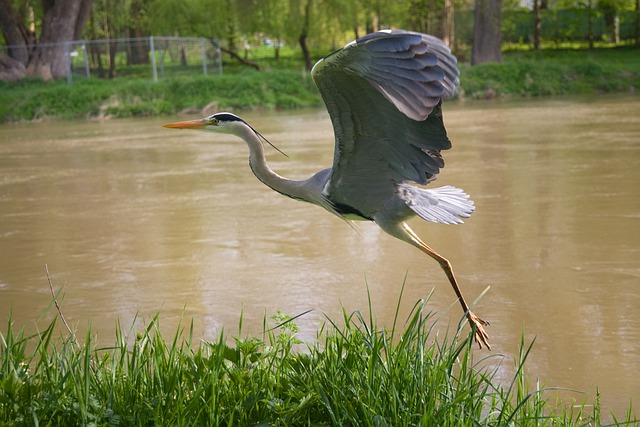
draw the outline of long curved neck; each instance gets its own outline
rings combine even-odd
[[[236,134],[246,142],[250,151],[249,163],[252,171],[257,178],[266,185],[275,191],[284,195],[297,199],[311,201],[306,193],[303,181],[290,180],[279,175],[270,168],[266,162],[263,145],[257,134],[247,125],[243,123],[238,129]]]

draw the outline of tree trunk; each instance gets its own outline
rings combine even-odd
[[[455,42],[454,5],[453,0],[444,0],[443,10],[442,17],[442,23],[441,28],[443,41],[450,47],[453,49]]]
[[[502,0],[475,0],[473,40],[471,63],[473,65],[489,62],[502,62],[501,47],[501,16]]]
[[[274,58],[277,62],[280,58],[280,48],[282,45],[282,41],[279,35],[276,38],[276,43],[274,47]]]
[[[305,13],[303,25],[299,39],[299,43],[302,51],[306,69],[311,70],[313,64],[312,63],[309,50],[307,44],[307,39],[309,30],[310,22],[310,16],[311,10],[312,0],[307,0],[305,8]]]
[[[9,57],[25,66],[27,65],[29,57],[29,50],[28,45],[33,43],[35,36],[29,33],[15,12],[13,8],[10,0],[0,0],[0,29],[8,46],[13,46],[8,51]]]
[[[80,0],[80,5],[76,19],[75,24],[73,36],[73,40],[77,40],[81,39],[87,22],[92,10],[92,0]]]
[[[118,43],[117,41],[113,41],[109,43],[109,69],[108,78],[111,79],[115,78],[116,74],[116,57],[118,49]]]
[[[146,43],[141,42],[141,39],[146,36],[142,28],[142,22],[144,18],[144,13],[142,3],[140,0],[136,0],[131,2],[131,19],[132,23],[129,29],[129,37],[138,39],[129,43],[128,50],[128,64],[149,64],[150,60],[149,54]]]
[[[588,22],[588,36],[587,34],[589,49],[593,49],[594,47],[593,21],[593,13],[592,0],[588,0],[587,2]]]
[[[76,22],[80,12],[82,0],[68,1],[59,0],[54,2],[43,2],[50,6],[45,12],[40,40],[41,45],[36,48],[27,67],[27,74],[45,79],[66,77],[69,70],[69,47],[63,42],[73,40],[76,30]]]
[[[635,5],[635,38],[636,46],[640,48],[640,0],[636,0]]]
[[[310,56],[310,52],[307,45],[306,40],[307,40],[307,36],[306,34],[302,34],[299,39],[299,44],[301,48],[303,55],[306,70],[311,70],[312,68],[312,61]]]
[[[540,49],[541,24],[540,9],[540,0],[533,0],[533,4],[534,26],[534,32],[533,37],[534,47],[535,51]]]
[[[608,41],[615,44],[619,44],[620,40],[619,31],[619,18],[617,9],[614,7],[609,7],[602,10],[604,18],[605,24],[605,29]]]
[[[26,29],[27,16],[24,11],[19,15],[10,0],[0,0],[0,27],[7,43],[17,46],[8,51],[9,57],[26,67],[20,77],[38,77],[46,79],[65,77],[69,71],[69,50],[70,46],[64,43],[80,37],[91,9],[92,0],[55,0],[43,1],[43,18],[40,26],[42,30],[38,41],[35,35]]]

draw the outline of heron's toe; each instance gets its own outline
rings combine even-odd
[[[491,347],[489,343],[489,337],[485,330],[484,331],[484,326],[489,326],[489,322],[483,320],[473,314],[474,313],[468,312],[468,318],[472,327],[474,330],[474,340],[478,344],[480,349],[482,349],[484,345],[488,350],[491,350]]]

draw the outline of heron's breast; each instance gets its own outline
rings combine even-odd
[[[342,218],[347,219],[345,220],[362,221],[372,221],[372,219],[361,216],[357,214],[343,214],[341,213]]]
[[[352,206],[342,203],[336,202],[332,202],[333,207],[337,213],[345,219],[349,220],[368,221],[373,221],[373,218],[368,217],[360,211]]]

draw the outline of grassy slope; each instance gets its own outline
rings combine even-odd
[[[300,342],[295,338],[296,326],[283,314],[274,317],[275,328],[271,329],[267,320],[262,338],[235,338],[232,346],[224,334],[211,343],[194,341],[192,324],[188,337],[180,330],[167,339],[163,338],[155,318],[139,333],[117,327],[115,344],[110,348],[96,349],[88,332],[83,346],[76,345],[72,338],[54,339],[54,323],[30,337],[8,326],[6,333],[0,333],[0,426],[40,425],[263,425],[408,426],[582,426],[601,425],[600,407],[597,398],[592,407],[586,404],[563,407],[546,396],[543,389],[531,389],[522,367],[530,350],[522,342],[515,375],[508,387],[499,386],[494,378],[497,372],[477,367],[487,362],[483,353],[476,362],[469,336],[437,337],[424,304],[417,302],[413,314],[399,330],[382,330],[358,313],[344,315],[340,327],[331,320],[319,331],[317,341],[300,351]],[[620,425],[633,425],[637,422],[629,411]]]
[[[97,79],[85,80],[69,85],[64,82],[51,82],[27,81],[11,84],[0,84],[0,122],[37,119],[51,116],[63,119],[97,117],[106,115],[120,117],[172,114],[188,108],[201,108],[213,102],[225,108],[241,109],[258,108],[289,108],[318,104],[319,98],[311,81],[303,82],[300,73],[287,70],[259,73],[248,69],[239,73],[213,77],[203,76],[185,77],[162,80],[156,83],[143,79],[118,79],[110,81]]]
[[[229,66],[223,76],[198,76],[167,79],[154,83],[146,79],[126,78],[111,80],[92,79],[68,85],[63,81],[54,82],[24,81],[17,83],[0,83],[0,122],[54,118],[72,119],[105,116],[125,117],[174,114],[189,109],[198,110],[212,103],[214,109],[251,109],[255,108],[280,109],[322,105],[313,81],[301,72],[299,65],[283,59],[276,68],[267,60],[263,60],[266,70],[261,72]],[[626,48],[592,50],[576,50],[513,51],[505,53],[505,61],[501,64],[488,64],[472,67],[461,63],[461,96],[476,98],[503,96],[545,96],[628,91],[640,86],[640,55],[638,49]]]
[[[462,86],[466,96],[476,97],[497,96],[536,96],[584,94],[603,92],[625,92],[640,87],[640,51],[632,48],[614,48],[595,50],[562,50],[520,51],[506,52],[504,64],[485,64],[475,67],[462,64]]]

